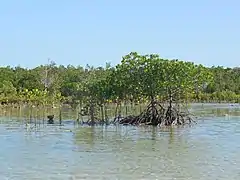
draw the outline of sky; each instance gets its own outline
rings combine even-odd
[[[113,66],[120,62],[122,57],[131,52],[137,52],[141,54],[145,54],[158,53],[162,58],[186,60],[207,66],[240,67],[240,55],[239,51],[240,45],[240,1],[236,0],[203,0],[199,1],[185,0],[170,0],[166,1],[160,0],[20,0],[6,0],[0,2],[0,66],[20,66],[28,68],[32,68],[42,64],[48,63],[48,57],[58,65],[66,65],[70,64],[75,66],[88,64],[94,66],[105,66],[106,62],[110,62]]]

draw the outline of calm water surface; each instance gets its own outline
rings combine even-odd
[[[204,107],[198,106],[193,107],[199,112],[208,112],[208,115],[213,114],[217,117],[207,117],[199,119],[198,124],[192,127],[170,129],[166,129],[137,127],[115,126],[101,127],[75,127],[71,121],[64,122],[64,126],[54,126],[46,125],[35,128],[27,128],[21,123],[13,119],[1,117],[0,132],[0,180],[21,180],[47,180],[104,179],[158,179],[165,180],[180,179],[203,180],[240,180],[240,125],[239,106],[230,107],[209,105]]]

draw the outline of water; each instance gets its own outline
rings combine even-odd
[[[239,151],[240,147],[239,141],[240,137],[240,125],[239,106],[230,107],[222,105],[210,105],[202,107],[197,105],[193,108],[199,112],[205,111],[209,115],[214,114],[216,117],[206,117],[198,120],[198,124],[192,127],[168,129],[164,129],[145,127],[110,126],[106,127],[99,126],[93,127],[79,127],[75,126],[69,121],[63,126],[50,126],[45,125],[37,128],[28,128],[14,120],[1,118],[0,133],[0,179],[23,180],[43,180],[47,179],[51,180],[104,179],[155,179],[168,180],[172,179],[211,180],[215,179],[222,180],[240,180],[240,155]]]

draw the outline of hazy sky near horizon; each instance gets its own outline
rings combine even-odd
[[[19,65],[25,67],[31,68],[42,64],[46,64],[48,57],[59,65],[86,65],[87,63],[94,66],[104,66],[107,61],[114,65],[120,62],[122,57],[132,51],[136,51],[142,54],[159,53],[162,58],[176,58],[203,64],[209,66],[216,65],[232,67],[235,66],[240,66],[240,54],[238,51],[240,47],[240,1],[236,0],[203,0],[199,1],[185,0],[170,0],[168,1],[158,0],[46,0],[8,0],[0,2],[0,21],[1,25],[0,42],[0,66],[15,66]]]

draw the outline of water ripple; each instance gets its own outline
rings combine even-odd
[[[240,138],[240,123],[239,116],[228,118],[220,116],[200,121],[196,126],[183,128],[164,129],[145,127],[140,128],[123,126],[93,127],[75,127],[70,123],[63,127],[59,126],[46,126],[28,130],[20,124],[8,123],[2,123],[0,126],[0,179],[23,180],[33,179],[40,180],[50,179],[48,180],[107,179],[155,179],[168,180],[172,179],[185,180],[190,179],[211,180],[215,179],[224,180],[236,180],[240,179],[240,145],[238,142]]]

